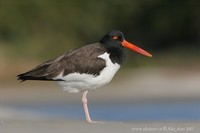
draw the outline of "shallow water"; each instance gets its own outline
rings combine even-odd
[[[188,102],[159,102],[137,103],[109,103],[93,104],[95,103],[89,104],[89,108],[91,115],[91,117],[94,119],[112,121],[139,121],[137,120],[148,121],[154,120],[163,121],[167,121],[176,120],[187,121],[194,120],[199,121],[200,119],[200,101],[192,101]],[[84,114],[83,109],[81,104],[33,104],[35,105],[27,104],[16,104],[12,105],[7,105],[2,107],[9,107],[10,110],[14,110],[14,112],[20,112],[19,118],[20,117],[29,117],[29,116],[30,114],[37,117],[47,118],[60,119],[71,119],[80,120],[84,119]]]

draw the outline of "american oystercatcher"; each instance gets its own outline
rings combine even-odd
[[[126,56],[125,52],[124,47],[149,57],[152,57],[152,55],[140,48],[126,41],[122,32],[114,30],[104,35],[100,41],[96,43],[87,45],[76,49],[71,50],[56,58],[47,61],[41,64],[29,71],[18,75],[18,80],[24,81],[27,80],[35,80],[54,81],[58,81],[59,85],[61,85],[64,90],[70,92],[76,93],[77,92],[83,92],[82,101],[86,119],[87,123],[97,123],[97,121],[92,121],[90,117],[88,108],[87,103],[87,95],[88,91],[101,87],[110,82],[124,61]]]

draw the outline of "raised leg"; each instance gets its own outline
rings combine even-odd
[[[88,91],[84,91],[86,92],[83,92],[82,101],[85,114],[86,120],[88,123],[104,123],[102,122],[96,121],[92,121],[90,117],[90,116],[87,104],[87,95]]]

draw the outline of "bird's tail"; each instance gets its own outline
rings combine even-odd
[[[19,81],[20,80],[22,82],[28,80],[45,80],[46,81],[51,80],[53,79],[49,79],[45,76],[38,76],[40,77],[36,76],[30,76],[25,74],[27,73],[25,73],[17,75]]]
[[[44,80],[48,81],[49,80],[53,80],[49,77],[48,72],[48,70],[49,64],[45,64],[38,66],[35,68],[25,73],[24,73],[17,75],[19,81],[20,80],[22,82],[28,80]]]

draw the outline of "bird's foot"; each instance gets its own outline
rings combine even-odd
[[[102,124],[106,122],[98,121],[94,121],[90,120],[88,121],[87,122],[87,123],[92,124]]]

